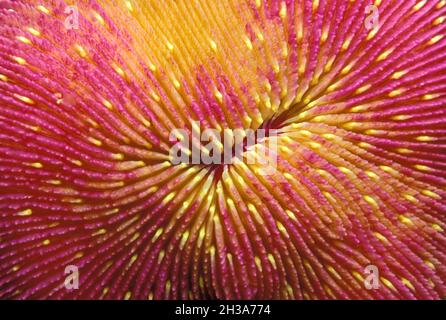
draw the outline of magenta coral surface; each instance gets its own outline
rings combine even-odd
[[[232,0],[22,1],[0,0],[0,299],[443,299],[446,295],[446,0]],[[230,129],[277,131],[274,165],[266,176],[261,165],[242,158],[230,164],[172,163],[172,132],[178,129],[193,134],[192,122],[198,123],[199,130],[212,129],[219,135]],[[242,152],[261,158],[260,148],[246,145]]]

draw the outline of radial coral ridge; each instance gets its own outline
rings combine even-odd
[[[373,0],[244,0],[13,1],[0,0],[0,298],[139,299],[438,299],[446,297],[446,74],[446,1]],[[261,174],[259,165],[239,161],[223,165],[171,164],[171,131],[180,128],[191,131],[190,121],[198,121],[201,129],[277,129],[277,162],[271,175]],[[67,265],[78,269],[78,288],[66,287]],[[374,288],[366,285],[369,276],[377,276]],[[380,273],[368,274],[365,270],[372,265]]]

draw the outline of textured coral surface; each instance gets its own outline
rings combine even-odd
[[[0,0],[0,298],[15,299],[43,298],[124,299],[252,299],[440,299],[446,296],[446,38],[446,0],[422,0],[158,0],[22,1]],[[180,127],[190,131],[190,120],[199,121],[202,128],[225,129],[278,129],[277,165],[271,175],[260,174],[258,165],[239,161],[231,165],[171,164],[169,132]],[[69,290],[64,285],[65,267],[78,266],[80,288]],[[379,288],[367,289],[365,267],[373,265],[379,270]],[[369,27],[371,12],[379,13],[379,26]]]

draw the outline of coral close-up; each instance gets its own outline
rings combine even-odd
[[[16,0],[0,0],[0,299],[427,299],[445,299],[446,289],[446,0]]]

